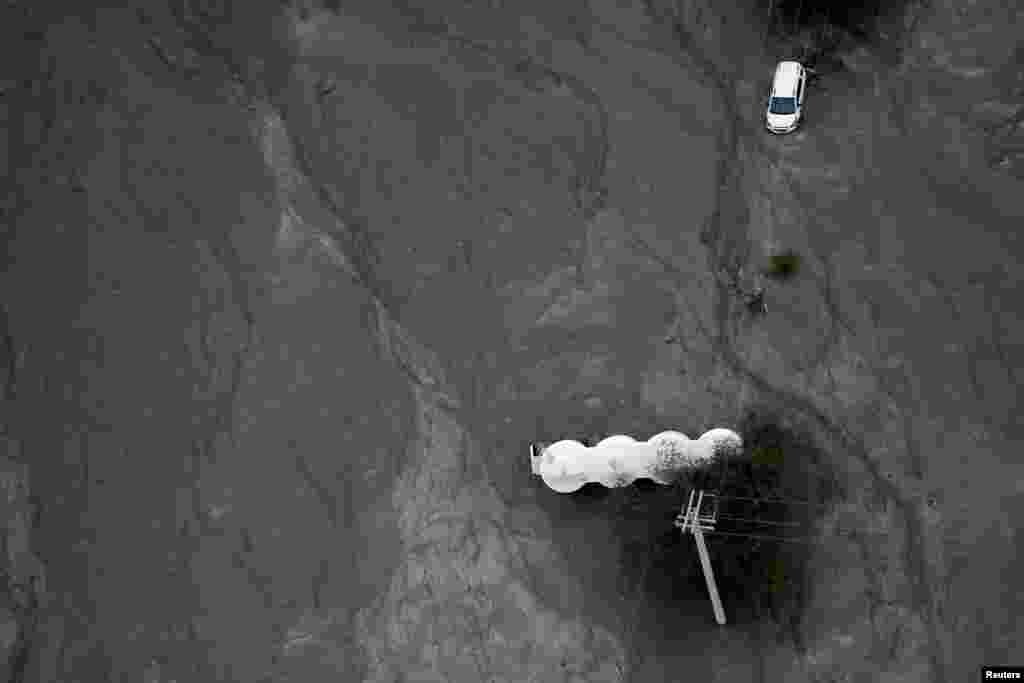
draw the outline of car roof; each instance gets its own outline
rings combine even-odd
[[[773,94],[783,96],[787,96],[794,95],[802,66],[799,62],[791,61],[783,61],[778,64],[775,74],[773,84]]]

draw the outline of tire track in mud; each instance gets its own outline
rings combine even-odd
[[[942,639],[939,632],[942,618],[933,589],[925,556],[925,529],[912,498],[906,496],[897,484],[886,477],[862,440],[821,411],[810,399],[792,390],[774,385],[747,365],[735,347],[730,331],[731,311],[729,285],[719,275],[720,271],[735,272],[741,264],[740,231],[746,224],[745,219],[729,226],[723,211],[723,206],[746,206],[739,180],[742,172],[740,145],[743,134],[735,96],[724,75],[690,33],[680,18],[682,4],[678,1],[671,15],[672,29],[681,49],[693,59],[702,77],[717,93],[726,116],[718,140],[719,158],[716,170],[717,194],[712,213],[701,236],[708,251],[709,267],[715,280],[714,333],[709,339],[716,354],[735,375],[742,378],[777,405],[786,405],[791,412],[800,416],[832,445],[856,460],[870,476],[876,492],[894,507],[902,525],[905,538],[904,565],[911,584],[914,609],[923,621],[928,632],[928,656],[933,680],[947,681]]]

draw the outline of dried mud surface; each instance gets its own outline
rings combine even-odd
[[[218,681],[836,681],[961,681],[983,663],[1010,662],[1024,647],[1020,524],[1024,476],[1019,454],[1020,274],[1020,52],[1008,27],[1021,17],[994,3],[910,10],[887,45],[850,46],[813,87],[807,124],[793,136],[770,138],[759,127],[765,75],[788,46],[767,40],[756,8],[661,2],[494,2],[290,3],[143,2],[139,9],[66,12],[9,2],[0,25],[17,54],[1,97],[9,130],[0,355],[5,590],[0,615],[5,680]],[[722,472],[734,495],[803,498],[813,505],[757,512],[806,543],[710,539],[730,625],[716,627],[692,546],[671,527],[684,491],[651,485],[558,496],[529,475],[527,441],[678,430],[694,436],[719,425],[743,432],[751,461]],[[779,248],[800,254],[799,269],[787,280],[765,274]],[[752,310],[745,297],[763,286],[765,309]]]

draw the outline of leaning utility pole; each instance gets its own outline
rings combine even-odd
[[[707,495],[711,507],[709,512],[702,512],[705,495],[704,491],[690,490],[688,503],[676,520],[675,524],[684,534],[688,532],[693,535],[696,543],[706,583],[716,620],[719,625],[724,625],[726,620],[704,537],[704,531],[713,531],[717,521],[718,505],[717,496],[711,493]]]
[[[602,440],[592,447],[575,440],[563,440],[553,443],[529,442],[530,471],[554,491],[565,494],[575,492],[588,483],[597,483],[610,488],[627,487],[637,479],[645,478],[662,485],[671,485],[680,475],[705,473],[716,464],[724,465],[731,456],[742,449],[742,438],[732,430],[715,428],[693,441],[678,431],[661,432],[643,443],[625,435],[615,435]],[[693,534],[717,624],[726,625],[726,619],[705,540],[705,533],[760,542],[799,543],[814,544],[816,537],[814,530],[796,522],[765,518],[761,511],[764,506],[773,505],[789,506],[800,505],[824,511],[830,507],[827,503],[778,497],[766,498],[724,494],[724,467],[718,491],[704,491],[702,483],[695,483],[674,524],[683,532]],[[721,518],[728,530],[715,528]]]

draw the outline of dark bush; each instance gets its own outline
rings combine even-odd
[[[765,275],[779,281],[783,281],[791,279],[797,275],[800,267],[800,257],[794,250],[784,250],[769,257],[767,266],[764,271]]]

